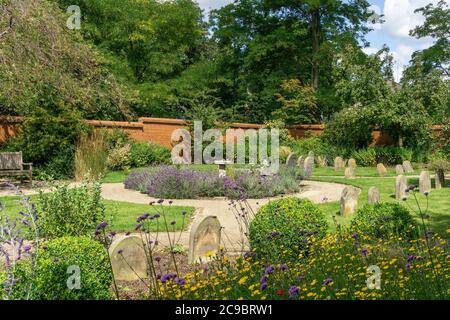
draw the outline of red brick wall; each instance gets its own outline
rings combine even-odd
[[[174,130],[186,127],[186,121],[178,119],[156,118],[147,118],[139,118],[137,122],[104,121],[96,120],[88,120],[87,122],[97,128],[104,128],[109,129],[118,128],[129,133],[132,138],[138,141],[151,141],[171,148],[171,135]],[[18,134],[20,125],[22,119],[19,117],[2,116],[0,119],[0,143],[7,141],[11,137]],[[323,131],[324,125],[294,125],[287,127],[293,137],[300,139],[306,136],[319,136]],[[390,137],[378,130],[374,130],[373,134],[374,140],[373,145],[390,145],[394,143]],[[230,127],[240,129],[258,129],[263,126],[259,124],[233,123]],[[441,130],[442,126],[434,126],[433,130],[437,132]]]

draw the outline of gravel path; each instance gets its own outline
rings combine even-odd
[[[229,250],[239,250],[242,246],[242,240],[239,224],[229,206],[229,200],[222,198],[215,198],[211,199],[174,199],[172,205],[187,206],[195,207],[197,210],[193,217],[188,229],[181,234],[180,240],[180,244],[187,248],[189,243],[189,235],[191,226],[200,221],[207,216],[217,216],[223,228],[223,244]],[[342,184],[313,181],[302,181],[301,186],[301,192],[291,196],[308,199],[316,203],[339,202],[342,191],[346,186]],[[133,190],[125,189],[122,183],[102,184],[102,195],[105,199],[135,203],[147,204],[151,201],[157,201],[157,199]],[[280,197],[275,197],[257,200],[255,199],[248,199],[249,206],[255,211],[261,206],[272,200],[282,198]],[[163,245],[167,245],[168,239],[166,234],[159,234],[159,240]],[[166,200],[163,205],[168,205]],[[168,236],[174,237],[173,234]]]

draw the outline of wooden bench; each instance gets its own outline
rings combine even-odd
[[[23,163],[22,152],[0,152],[0,176],[16,176],[25,174],[29,176],[31,184],[32,182],[32,163]]]

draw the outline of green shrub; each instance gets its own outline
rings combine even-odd
[[[106,300],[110,298],[110,287],[112,283],[112,278],[111,269],[108,256],[103,246],[98,242],[85,237],[63,237],[57,239],[51,240],[43,244],[43,249],[39,249],[39,255],[34,283],[34,299],[45,300]],[[69,289],[67,284],[73,274],[68,267],[75,266],[79,268],[80,274],[80,289]]]
[[[271,202],[260,208],[250,226],[249,235],[251,247],[255,249],[259,258],[266,261],[279,259],[284,261],[288,258],[296,259],[300,253],[306,249],[306,240],[308,236],[324,237],[328,227],[324,215],[318,207],[318,206],[307,200],[303,200],[296,198],[286,198]]]
[[[393,236],[398,236],[405,237],[409,239],[416,237],[417,233],[417,224],[407,208],[397,203],[380,203],[373,205],[366,205],[357,211],[351,222],[351,229],[356,232],[361,232],[365,234],[368,234],[377,238],[388,239]]]
[[[412,161],[413,152],[409,149],[397,147],[387,146],[378,146],[374,147],[376,154],[376,159],[378,163],[383,163],[389,165],[394,165],[399,164],[406,160]]]
[[[40,230],[42,236],[48,239],[64,236],[76,236],[93,235],[97,224],[105,220],[106,213],[106,209],[101,197],[101,186],[98,184],[85,184],[76,188],[71,188],[67,185],[56,186],[53,192],[47,193],[40,192],[36,202],[39,219],[38,221]]]
[[[280,163],[286,163],[286,161],[288,157],[292,152],[292,151],[289,147],[285,146],[281,146],[279,149],[279,159]]]
[[[369,149],[364,149],[352,152],[351,157],[355,159],[357,164],[364,167],[376,166],[377,164],[377,154],[374,148],[367,148]]]
[[[106,165],[108,153],[105,141],[105,133],[99,130],[95,130],[89,135],[82,134],[75,150],[75,179],[78,181],[84,180],[95,181],[103,177],[106,172]]]
[[[373,141],[372,133],[374,125],[374,118],[369,108],[355,106],[343,110],[335,114],[332,118],[326,125],[323,134],[323,139],[331,145],[352,150],[357,150],[367,148]]]
[[[131,164],[130,156],[131,152],[131,145],[129,144],[125,144],[127,145],[117,147],[110,150],[107,159],[107,165],[108,169],[116,171],[126,170],[130,168]]]
[[[171,158],[170,150],[160,145],[154,143],[148,142],[136,142],[131,145],[130,157],[131,167],[141,167],[148,166],[154,164],[161,164],[168,163]]]
[[[7,144],[6,149],[10,151],[23,151],[24,162],[33,162],[37,175],[50,176],[56,179],[63,179],[73,177],[74,167],[74,159],[75,145],[81,133],[89,131],[89,128],[81,118],[79,114],[73,111],[63,111],[59,114],[55,110],[50,111],[43,108],[37,108],[34,112],[25,116],[21,127],[21,131],[19,135],[9,140]]]
[[[315,156],[319,156],[331,164],[336,156],[346,157],[348,152],[342,148],[338,148],[329,144],[319,137],[309,137],[292,141],[289,145],[293,151],[295,153],[300,156],[307,156],[310,151],[314,152]]]

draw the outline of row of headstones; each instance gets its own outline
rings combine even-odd
[[[136,235],[132,235],[116,239],[110,246],[109,251],[114,276],[116,280],[129,281],[144,279],[148,278],[148,265],[147,254],[144,243],[141,237]],[[194,263],[202,259],[206,259],[206,255],[210,253],[218,253],[221,241],[221,226],[217,217],[213,216],[208,216],[193,226],[190,235],[188,263]]]
[[[307,179],[311,178],[314,168],[315,163],[315,159],[314,152],[310,151],[305,159],[303,156],[298,157],[295,153],[292,153],[288,155],[286,162],[286,167],[293,167],[297,166],[300,167],[303,173],[303,178]]]
[[[354,213],[357,207],[359,197],[361,190],[357,188],[349,186],[345,188],[342,192],[340,200],[340,215],[346,217]],[[408,187],[407,183],[407,179],[405,175],[400,175],[396,177],[395,191],[396,189],[395,196],[397,200],[401,200],[406,199],[407,195],[406,191]],[[419,191],[423,194],[431,192],[431,179],[430,175],[428,171],[422,171],[419,178]],[[374,204],[380,202],[380,193],[378,187],[371,187],[368,191],[368,204]],[[442,187],[437,176],[436,175],[435,184],[436,189],[441,189]]]
[[[352,158],[347,161],[348,165],[346,168],[346,162],[340,157],[336,157],[334,161],[334,167],[335,171],[339,171],[345,169],[345,178],[354,178],[355,174],[356,164],[356,160]],[[396,165],[396,173],[398,174],[411,173],[415,172],[410,161],[404,161],[402,165]],[[383,176],[387,174],[387,170],[383,163],[377,163],[377,171],[380,176]]]

